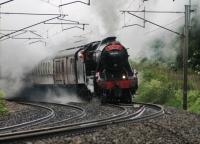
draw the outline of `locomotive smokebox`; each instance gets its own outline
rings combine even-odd
[[[111,71],[115,71],[123,68],[125,60],[126,62],[128,58],[128,55],[125,48],[120,44],[118,43],[113,43],[109,45],[105,47],[105,48],[102,53],[101,58],[102,64],[104,64],[104,68],[107,70]]]

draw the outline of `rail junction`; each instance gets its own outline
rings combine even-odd
[[[33,120],[29,122],[21,123],[16,125],[5,127],[0,129],[0,142],[12,141],[15,140],[31,138],[47,135],[52,135],[60,133],[65,133],[70,136],[72,134],[79,134],[97,131],[99,127],[100,128],[109,125],[138,122],[146,120],[155,118],[164,115],[164,108],[159,105],[140,103],[127,104],[111,105],[112,104],[106,105],[97,105],[95,110],[91,109],[94,105],[87,106],[87,104],[76,103],[72,104],[64,104],[42,103],[24,103],[22,104],[30,105],[47,110],[49,112],[45,116],[39,119]]]

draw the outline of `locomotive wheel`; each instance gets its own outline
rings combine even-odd
[[[106,96],[101,96],[101,104],[105,104],[107,101],[107,100]]]
[[[107,92],[105,91],[103,91],[101,97],[101,104],[103,104],[107,103]]]

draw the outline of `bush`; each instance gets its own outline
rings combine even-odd
[[[165,104],[165,105],[175,107],[179,109],[183,108],[182,107],[182,90],[175,90],[174,92],[174,96],[172,98],[168,99],[168,100]]]
[[[194,91],[190,91],[188,97],[188,103],[189,111],[191,112],[195,112],[199,114],[200,114],[200,91],[196,91],[192,90]]]
[[[170,99],[173,97],[174,93],[171,89],[171,84],[169,83],[165,83],[161,81],[153,79],[152,80],[144,82],[140,85],[139,90],[139,95],[136,99],[136,100],[149,103],[153,103],[164,104]]]

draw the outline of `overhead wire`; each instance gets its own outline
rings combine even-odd
[[[0,2],[0,6],[4,4],[6,4],[15,0],[9,0],[1,3]]]
[[[48,4],[54,7],[60,7],[55,4],[50,2],[50,0],[46,1],[47,0],[38,0],[40,1]]]
[[[180,16],[182,17],[179,17],[176,19],[170,22],[163,26],[168,26],[184,18],[184,16]],[[158,30],[162,28],[159,27],[155,29],[147,32],[144,34],[149,34]]]

